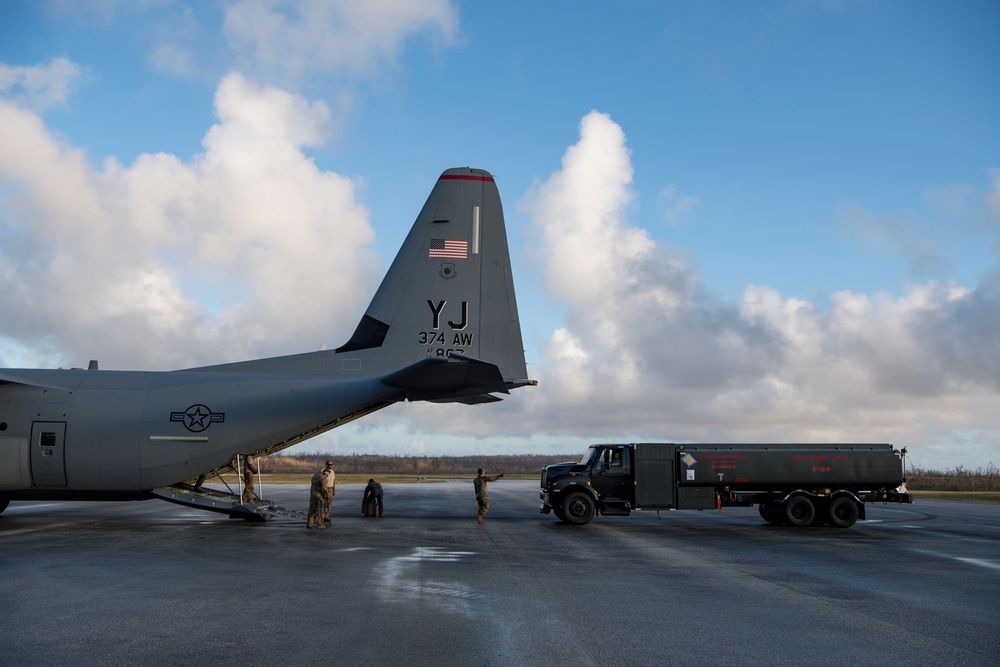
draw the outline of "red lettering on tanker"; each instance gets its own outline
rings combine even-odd
[[[747,454],[723,453],[717,454],[702,454],[700,459],[710,461],[712,470],[737,470],[737,461],[742,460],[747,458]]]

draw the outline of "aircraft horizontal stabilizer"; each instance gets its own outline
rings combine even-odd
[[[481,394],[479,395],[455,399],[448,401],[430,401],[433,402],[456,402],[468,405],[476,405],[497,402],[503,400],[490,394]]]
[[[456,401],[467,403],[467,399],[496,392],[509,393],[505,382],[496,365],[467,357],[452,355],[448,357],[428,357],[382,378],[384,384],[404,390],[409,401],[424,400],[442,402]],[[491,398],[475,402],[490,402],[500,399]]]

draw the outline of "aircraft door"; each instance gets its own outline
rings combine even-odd
[[[33,483],[35,487],[66,487],[64,442],[65,432],[65,422],[34,422],[32,428],[30,457]]]

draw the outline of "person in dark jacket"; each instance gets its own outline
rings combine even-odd
[[[383,490],[381,484],[375,481],[370,478],[364,492],[362,506],[362,517],[375,517],[377,512],[377,517],[382,517],[383,513]]]

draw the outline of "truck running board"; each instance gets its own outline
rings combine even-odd
[[[630,516],[631,510],[627,501],[605,499],[600,514],[604,516]]]

